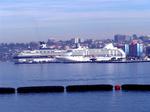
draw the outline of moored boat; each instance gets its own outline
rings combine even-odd
[[[97,49],[90,49],[86,47],[84,47],[78,46],[78,48],[66,50],[53,50],[45,48],[45,47],[41,49],[35,50],[25,50],[19,53],[14,57],[15,63],[57,63],[55,62],[64,63],[68,62],[66,63],[74,62],[78,63],[93,62],[105,62],[114,61],[118,61],[122,60],[126,58],[126,55],[124,51],[123,50],[113,46],[113,44],[109,44],[104,47],[105,48]]]
[[[84,48],[83,46],[83,48],[79,46],[77,49],[73,49],[69,50],[63,54],[59,56],[56,56],[56,59],[61,62],[100,62],[107,61],[122,60],[126,58],[126,56],[125,52],[121,49],[119,49],[113,46],[113,44],[109,44],[104,47],[105,48],[99,49],[94,49]]]

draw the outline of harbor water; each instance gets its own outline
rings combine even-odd
[[[85,63],[80,63],[72,64],[66,63],[38,64],[22,64],[4,63],[0,63],[0,86],[3,87],[14,87],[14,88],[26,86],[44,86],[59,85],[63,86],[83,84],[110,84],[114,85],[131,84],[150,84],[150,65],[149,61],[144,63]],[[138,91],[133,92],[121,91],[112,91],[106,92],[88,92],[66,93],[68,92],[60,93],[26,94],[20,94],[0,95],[0,107],[2,112],[52,112],[111,112],[132,112],[136,111],[141,112],[148,112],[150,109],[149,105],[150,103],[150,92]]]

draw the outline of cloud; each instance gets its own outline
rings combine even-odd
[[[150,24],[150,1],[148,0],[71,0],[16,0],[0,0],[0,27],[2,31],[6,32],[13,31],[17,33],[18,29],[25,29],[21,31],[24,36],[23,31],[26,31],[26,34],[29,30],[35,30],[34,28],[36,27],[40,29],[39,31],[42,32],[48,31],[46,33],[47,35],[49,30],[53,35],[53,32],[60,34],[59,33],[63,34],[63,30],[66,34],[66,32],[75,32],[73,33],[80,32],[84,32],[84,34],[91,31],[92,32],[101,30],[101,33],[106,30],[105,35],[109,28],[109,32],[114,32],[114,28],[117,33],[117,30],[120,31],[120,26],[124,26],[125,27],[121,29],[125,31],[126,31],[131,29],[131,25],[132,25],[134,30],[133,31],[137,30],[137,26],[141,26],[139,30],[146,29]],[[28,35],[32,35],[30,31]]]
[[[68,0],[43,0],[45,1],[37,0],[12,0],[15,2],[1,2],[0,0],[0,9],[7,9],[5,10],[14,9],[21,9],[26,8],[26,9],[30,8],[35,9],[33,8],[38,9],[39,7],[40,11],[43,7],[44,9],[47,8],[58,8],[63,9],[61,8],[67,9],[72,7],[73,8],[79,8],[79,6],[82,10],[82,8],[99,7],[105,7],[102,5],[109,6],[116,7],[120,6],[120,4],[124,5],[128,5],[128,7],[131,3],[132,5],[137,4],[142,4],[149,3],[150,5],[150,1],[146,0],[76,0],[72,1]],[[122,5],[121,7],[123,7]]]

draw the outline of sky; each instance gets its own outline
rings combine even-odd
[[[130,35],[134,34],[141,35],[150,35],[150,0],[0,0],[0,42],[20,42],[39,41],[43,40],[52,39],[60,40],[73,38],[77,37],[85,39],[90,38],[97,39],[101,39],[112,38],[116,34],[123,34]]]

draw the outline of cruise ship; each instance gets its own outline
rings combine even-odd
[[[78,47],[76,49],[62,50],[51,50],[46,47],[46,45],[42,45],[42,48],[37,50],[25,50],[19,53],[14,57],[15,63],[49,63],[56,62],[60,63],[71,62],[78,62],[76,63],[82,62],[80,63],[89,62],[106,62],[113,61],[117,60],[118,61],[122,60],[126,58],[126,55],[124,51],[123,50],[116,47],[114,47],[112,43],[111,43],[100,49],[90,49],[86,47],[81,47],[79,44]]]
[[[41,44],[40,47],[40,49],[34,50],[25,50],[16,54],[16,56],[14,56],[14,62],[17,64],[21,64],[28,63],[26,64],[33,63],[48,63],[57,62],[56,58],[54,57],[62,55],[65,51],[66,50],[52,50],[48,48],[47,48],[46,44]]]
[[[73,49],[69,50],[63,54],[59,56],[56,56],[56,59],[60,62],[102,62],[115,61],[119,61],[124,60],[126,59],[126,55],[124,51],[123,50],[116,47],[114,47],[112,43],[109,44],[104,47],[105,48],[99,49],[91,49],[84,47],[79,46],[77,49]]]

